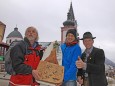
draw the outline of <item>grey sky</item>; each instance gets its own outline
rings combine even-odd
[[[61,28],[59,27],[63,27],[63,23],[67,18],[67,13],[70,7],[70,2],[72,1],[74,11],[75,19],[77,20],[78,26],[78,31],[80,35],[80,39],[81,38],[84,32],[89,31],[96,37],[94,45],[97,47],[103,48],[105,52],[106,57],[115,62],[115,54],[114,56],[115,50],[115,26],[115,0],[0,0],[0,21],[1,21],[7,25],[4,39],[5,42],[5,37],[12,31],[13,31],[16,26],[16,24],[19,29],[19,30],[22,34],[24,37],[24,32],[27,27],[30,26],[34,26],[37,28],[38,28],[40,39],[39,41],[53,41],[57,40],[60,41],[61,39]],[[84,48],[81,41],[80,45],[84,50]]]

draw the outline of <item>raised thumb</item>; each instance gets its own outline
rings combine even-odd
[[[78,55],[78,60],[82,60],[81,59]]]

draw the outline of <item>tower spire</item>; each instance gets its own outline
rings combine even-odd
[[[69,25],[73,26],[77,24],[76,23],[73,10],[72,1],[70,4],[70,8],[68,13],[67,14],[67,20],[64,22],[63,23],[64,26],[69,26],[67,25],[71,26]]]
[[[67,20],[69,20],[74,21],[75,19],[73,9],[72,2],[71,2],[69,11],[67,16]]]

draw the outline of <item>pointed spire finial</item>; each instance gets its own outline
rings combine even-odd
[[[72,0],[71,0],[71,4],[72,2]]]
[[[72,2],[71,2],[69,11],[67,16],[67,20],[71,20],[74,21],[75,20],[74,15],[73,9]]]
[[[16,28],[15,26],[14,31],[18,31],[17,25],[16,23]]]

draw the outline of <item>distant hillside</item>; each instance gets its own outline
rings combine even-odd
[[[105,64],[110,65],[115,67],[115,63],[107,58],[105,58]]]

